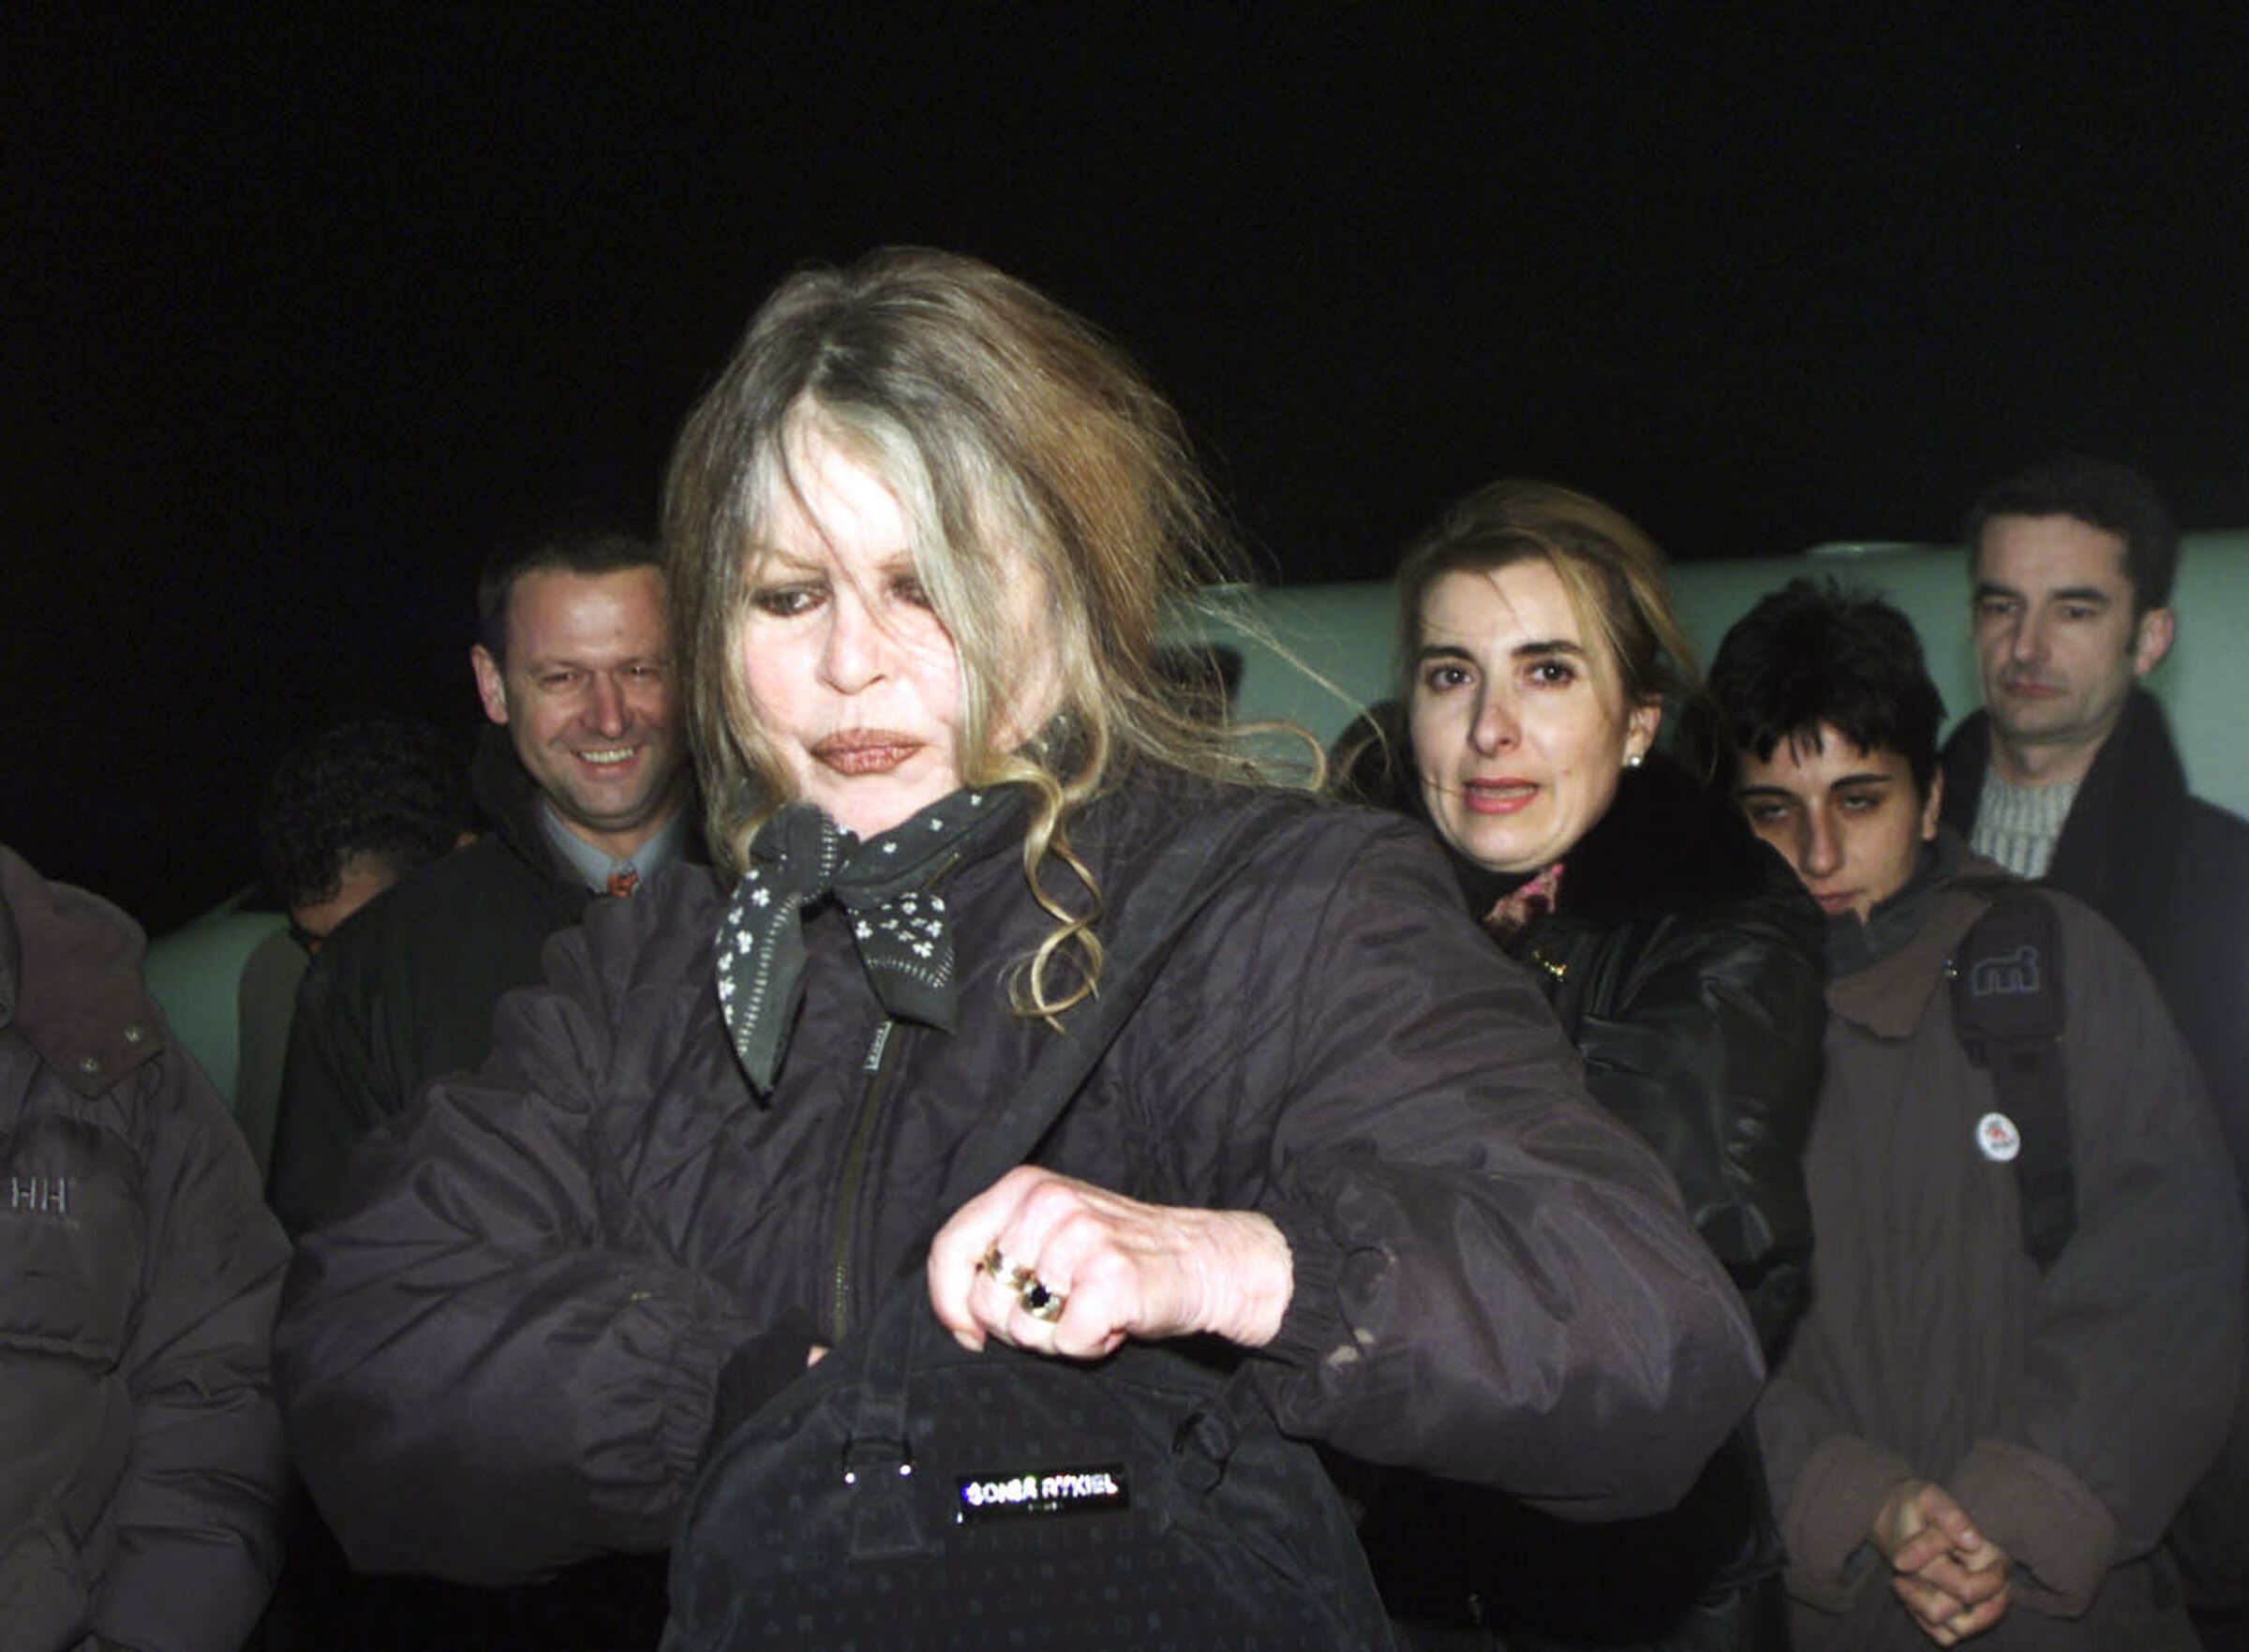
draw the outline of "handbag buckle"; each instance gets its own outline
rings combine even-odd
[[[910,1447],[904,1439],[876,1437],[856,1438],[845,1445],[841,1465],[843,1483],[854,1491],[846,1553],[853,1560],[879,1560],[929,1553],[924,1520],[910,1484],[915,1466]]]
[[[903,1439],[855,1439],[846,1442],[842,1456],[842,1478],[845,1485],[856,1486],[863,1476],[878,1479],[892,1475],[908,1479],[915,1470],[910,1445]]]

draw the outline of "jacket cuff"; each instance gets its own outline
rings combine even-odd
[[[1316,1217],[1301,1207],[1286,1206],[1262,1211],[1279,1228],[1289,1252],[1292,1274],[1290,1298],[1273,1340],[1254,1352],[1292,1367],[1312,1367],[1351,1340],[1338,1290],[1343,1270],[1344,1251]]]
[[[2056,1459],[2017,1443],[1988,1437],[1974,1441],[1947,1487],[1985,1535],[2007,1553],[2017,1569],[2012,1573],[2024,1606],[2056,1617],[2083,1615],[2108,1573],[2121,1558],[2122,1532],[2107,1506],[2070,1470]]]
[[[716,1441],[711,1436],[719,1407],[719,1380],[728,1362],[744,1342],[745,1327],[733,1317],[690,1319],[678,1332],[673,1344],[670,1392],[661,1421],[661,1448],[674,1485],[691,1484]]]
[[[1912,1475],[1911,1466],[1903,1457],[1855,1436],[1837,1434],[1822,1441],[1806,1460],[1796,1478],[1789,1505],[1782,1512],[1782,1535],[1788,1556],[1785,1586],[1790,1595],[1814,1609],[1838,1614],[1849,1611],[1880,1562],[1869,1531],[1890,1491]]]

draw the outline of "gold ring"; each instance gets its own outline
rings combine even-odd
[[[1004,1287],[1020,1296],[1035,1278],[1034,1269],[1012,1260],[995,1243],[978,1265]]]

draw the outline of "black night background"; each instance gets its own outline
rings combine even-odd
[[[1182,409],[1269,578],[1379,577],[1401,543],[1450,497],[1501,473],[1552,476],[1618,503],[1679,558],[1789,553],[1827,538],[1947,539],[1980,485],[2041,453],[2093,449],[2147,469],[2192,528],[2249,524],[2249,31],[2242,14],[2050,7],[586,7],[488,5],[201,8],[25,6],[0,26],[0,676],[16,737],[0,831],[48,874],[92,886],[161,930],[248,881],[250,800],[283,748],[337,717],[396,710],[471,727],[468,648],[472,570],[495,538],[576,511],[648,525],[673,428],[770,284],[795,265],[907,241],[973,251],[1045,288],[1123,339]]]

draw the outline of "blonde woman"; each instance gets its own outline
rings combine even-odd
[[[685,426],[667,480],[667,539],[718,877],[668,874],[550,949],[549,985],[509,1001],[484,1069],[438,1085],[401,1132],[363,1152],[342,1213],[306,1241],[278,1343],[297,1454],[318,1499],[360,1564],[499,1581],[594,1552],[663,1547],[711,1439],[859,1325],[886,1281],[919,1265],[935,1316],[967,1346],[995,1339],[1063,1360],[1096,1361],[1126,1339],[1214,1338],[1251,1362],[1281,1427],[1378,1462],[1407,1462],[1616,1513],[1666,1505],[1753,1396],[1759,1360],[1745,1317],[1650,1155],[1587,1104],[1571,1053],[1532,990],[1463,921],[1443,859],[1407,824],[1303,802],[1173,948],[1144,1002],[1033,1163],[946,1214],[931,1207],[954,1151],[1102,981],[1104,922],[1194,819],[1247,798],[1221,731],[1177,711],[1154,666],[1157,617],[1215,540],[1174,415],[1110,344],[1032,289],[965,258],[900,250],[784,282]]]

